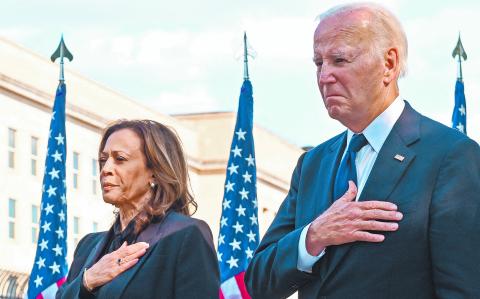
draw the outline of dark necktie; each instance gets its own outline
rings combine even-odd
[[[339,199],[348,189],[348,181],[351,180],[357,184],[356,166],[355,161],[356,155],[359,150],[363,147],[368,144],[368,142],[363,134],[354,134],[350,142],[346,153],[345,154],[337,171],[334,188],[334,196],[333,200]]]

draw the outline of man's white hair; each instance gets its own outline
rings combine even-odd
[[[363,3],[356,3],[339,5],[334,7],[319,15],[319,21],[347,12],[360,11],[365,11],[371,15],[371,25],[369,28],[373,34],[374,38],[372,39],[373,47],[377,54],[382,54],[387,49],[392,46],[397,48],[399,53],[399,63],[400,77],[403,77],[407,71],[408,45],[406,35],[400,22],[396,16],[389,10],[378,4],[365,2]]]

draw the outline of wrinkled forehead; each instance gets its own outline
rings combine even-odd
[[[360,10],[351,10],[338,13],[327,17],[321,20],[315,31],[314,38],[314,46],[317,47],[335,42],[338,43],[343,43],[353,45],[357,45],[366,43],[370,43],[373,39],[373,33],[371,29],[372,23],[372,17],[369,12]]]

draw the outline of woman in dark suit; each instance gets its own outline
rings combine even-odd
[[[196,204],[189,190],[188,171],[181,145],[175,133],[165,126],[157,122],[148,120],[122,120],[108,127],[103,134],[99,149],[100,177],[104,201],[113,205],[119,210],[116,219],[109,231],[89,234],[82,239],[77,246],[67,279],[57,293],[58,298],[218,298],[219,282],[219,272],[210,229],[205,222],[190,217],[190,205],[196,208]]]

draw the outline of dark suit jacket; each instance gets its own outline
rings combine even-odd
[[[110,282],[99,288],[96,294],[96,298],[184,298],[218,298],[219,286],[219,273],[217,260],[212,241],[212,235],[208,226],[205,222],[176,213],[171,211],[161,223],[152,223],[137,237],[137,242],[146,242],[150,244],[149,249],[136,265],[121,274]],[[86,235],[79,243],[75,251],[74,258],[66,282],[58,291],[56,298],[79,298],[84,268],[90,268],[101,253],[108,238],[108,231]]]
[[[300,298],[383,298],[403,298],[480,298],[480,147],[465,135],[418,114],[407,102],[405,108],[379,153],[359,200],[381,200],[395,203],[404,215],[397,232],[385,233],[386,238],[383,243],[372,243],[360,242],[328,247],[325,255],[314,265],[312,274],[299,271],[297,267],[299,238],[303,228],[332,204],[332,191],[335,175],[346,141],[346,132],[337,136],[302,155],[293,174],[290,190],[277,215],[260,244],[248,268],[245,279],[250,293],[254,298],[284,298],[298,290]],[[396,153],[405,156],[403,162],[393,158]]]

